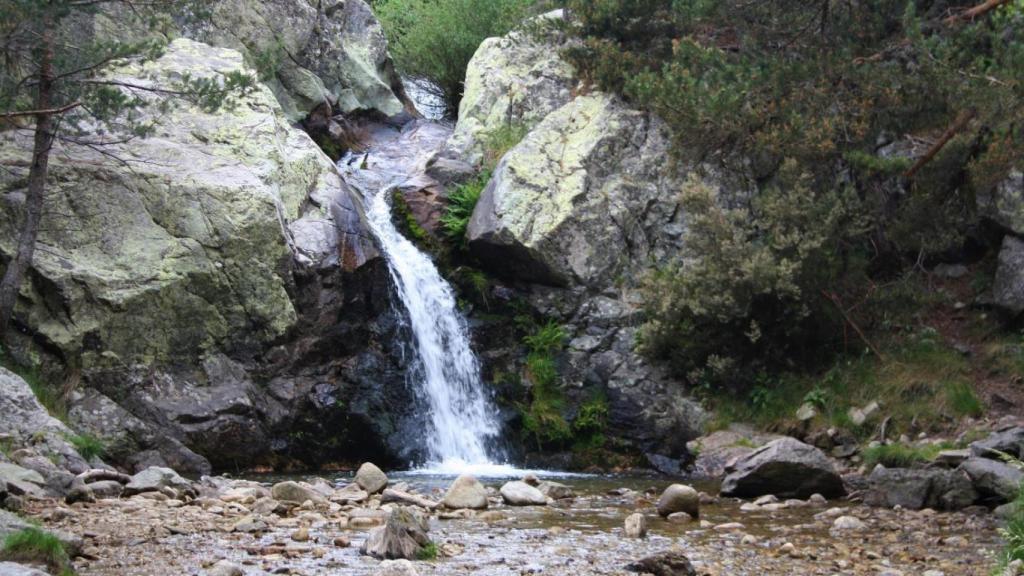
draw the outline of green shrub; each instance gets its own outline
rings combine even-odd
[[[73,435],[66,439],[74,446],[76,450],[84,459],[89,460],[96,458],[102,458],[106,452],[106,448],[101,439],[89,434]]]
[[[504,35],[521,22],[535,2],[531,0],[377,0],[375,9],[388,37],[390,51],[400,72],[408,77],[428,81],[437,88],[438,95],[448,104],[450,114],[456,112],[463,93],[463,85],[469,61],[485,38]]]
[[[1018,496],[1014,503],[1011,516],[1008,520],[1005,527],[1001,529],[1000,533],[1005,541],[1005,547],[1000,558],[1000,567],[1005,568],[1007,564],[1017,560],[1024,561],[1024,483],[1022,483]],[[1008,455],[1003,455],[1004,459],[1011,465],[1024,471],[1024,463],[1019,460]]]
[[[715,191],[697,179],[689,180],[680,201],[690,220],[680,260],[650,276],[644,290],[648,321],[641,332],[641,347],[652,356],[670,361],[680,373],[689,375],[693,381],[750,385],[752,375],[781,366],[803,355],[809,359],[842,328],[824,294],[843,277],[851,274],[845,248],[865,231],[866,224],[859,214],[857,197],[848,191],[813,192],[805,176],[792,174],[795,165],[789,163],[779,184],[753,199],[749,208],[723,208]]]
[[[965,381],[951,381],[946,384],[946,395],[948,404],[954,415],[962,417],[968,416],[977,418],[984,414],[984,406],[978,397],[970,383]]]
[[[474,210],[490,178],[490,172],[485,172],[476,179],[464,184],[459,185],[449,193],[445,210],[439,221],[444,233],[452,242],[461,247],[465,245],[467,229]]]
[[[4,539],[0,554],[0,560],[7,560],[17,562],[41,563],[47,565],[53,572],[57,572],[62,576],[70,576],[74,574],[69,557],[62,542],[54,535],[34,527],[10,534]]]

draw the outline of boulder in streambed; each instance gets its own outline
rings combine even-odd
[[[183,478],[170,468],[151,467],[132,476],[130,481],[124,487],[124,496],[130,496],[150,492],[161,492],[169,495],[173,493],[175,498],[195,497],[197,493],[191,482]]]
[[[427,535],[428,527],[426,519],[415,514],[406,508],[396,507],[391,513],[384,526],[372,530],[360,550],[361,554],[370,556],[380,559],[416,559],[422,556],[424,549],[432,543]]]
[[[325,499],[321,494],[311,487],[307,485],[293,481],[286,481],[274,485],[271,489],[271,496],[275,499],[281,501],[301,504],[307,501],[311,501],[315,504],[325,503]]]
[[[684,512],[694,518],[699,517],[700,495],[694,488],[681,484],[673,484],[664,491],[658,501],[657,506],[658,514],[662,517],[666,518],[674,513]]]
[[[721,489],[722,496],[755,497],[770,494],[785,498],[807,498],[816,493],[832,498],[846,495],[844,484],[831,460],[820,450],[795,439],[786,437],[770,442],[737,462],[732,472],[724,479]]]
[[[526,506],[547,505],[547,497],[538,489],[522,481],[511,481],[503,485],[499,491],[505,503],[512,506]]]
[[[625,567],[628,571],[644,574],[650,574],[654,576],[696,576],[697,572],[688,558],[682,551],[671,550],[646,557]]]
[[[917,510],[928,508],[940,510],[960,510],[973,504],[978,497],[966,473],[955,470],[890,468],[876,466],[869,477],[870,488],[865,495],[864,501],[869,505],[883,507],[892,507],[899,506],[906,509]]]
[[[355,483],[372,495],[384,490],[388,485],[388,478],[382,470],[372,463],[367,462],[362,464],[356,473],[355,478]]]
[[[442,505],[450,509],[486,509],[488,505],[487,490],[476,478],[470,475],[460,475],[449,487],[442,501]]]
[[[968,476],[976,491],[982,496],[992,499],[999,503],[1005,503],[1015,500],[1020,492],[1020,488],[1024,480],[1024,472],[1004,463],[984,458],[970,458],[957,468]]]
[[[576,495],[571,487],[557,482],[549,481],[542,481],[535,485],[537,489],[545,496],[554,500],[573,499]],[[533,485],[528,482],[526,483]]]

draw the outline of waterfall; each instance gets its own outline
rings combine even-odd
[[[429,460],[427,468],[445,471],[498,468],[491,463],[502,456],[489,451],[500,431],[491,400],[483,388],[479,363],[471,348],[468,328],[458,309],[453,289],[443,278],[431,259],[400,233],[393,222],[390,195],[397,185],[417,174],[424,152],[423,147],[436,141],[437,124],[425,123],[404,131],[398,136],[384,139],[372,147],[370,152],[342,159],[339,165],[349,182],[361,190],[365,200],[369,224],[386,259],[397,296],[407,314],[414,352],[408,375],[411,382],[426,403],[428,428],[424,433]]]

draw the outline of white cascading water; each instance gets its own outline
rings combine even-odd
[[[454,293],[428,256],[402,235],[393,223],[390,196],[395,187],[423,174],[426,161],[444,142],[452,130],[437,122],[419,121],[401,131],[379,130],[373,133],[369,152],[351,154],[338,163],[347,182],[361,190],[364,197],[369,224],[387,261],[397,296],[407,314],[414,352],[407,376],[426,404],[428,429],[424,431],[428,460],[422,471],[445,474],[456,474],[469,471],[480,476],[507,474],[513,468],[497,463],[505,459],[496,446],[500,428],[495,416],[496,409],[483,388],[478,360],[471,349],[468,328],[458,309]]]
[[[386,257],[397,294],[407,311],[422,379],[422,390],[429,405],[431,426],[428,436],[427,447],[432,460],[427,467],[456,467],[462,465],[484,465],[492,462],[487,449],[487,439],[498,436],[499,428],[493,416],[494,409],[482,390],[479,364],[470,346],[466,325],[458,310],[454,294],[431,260],[397,230],[392,221],[391,209],[388,199],[392,187],[385,187],[367,199],[367,217]]]

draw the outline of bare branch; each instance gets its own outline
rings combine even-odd
[[[63,114],[69,111],[77,108],[81,106],[82,102],[74,102],[72,103],[61,107],[38,110],[19,111],[13,112],[0,113],[0,119],[7,119],[30,116],[57,115]]]

